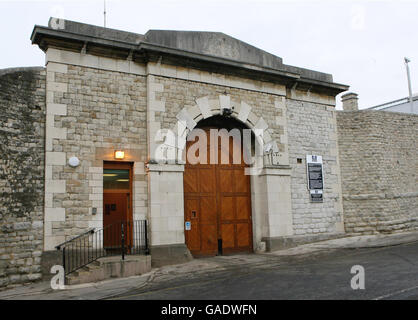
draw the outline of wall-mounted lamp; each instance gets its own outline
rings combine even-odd
[[[125,156],[125,152],[120,150],[116,150],[114,154],[114,158],[119,160],[123,160]]]
[[[232,115],[233,111],[229,108],[223,108],[222,111],[222,115],[228,117]]]
[[[79,159],[76,157],[71,157],[68,162],[70,166],[74,168],[77,167],[80,163]]]

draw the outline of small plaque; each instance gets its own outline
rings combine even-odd
[[[186,221],[185,224],[185,230],[187,231],[191,230],[191,222],[190,221]]]
[[[324,188],[323,183],[323,171],[322,156],[310,155],[308,155],[306,160],[307,160],[308,189],[311,190],[321,190]]]
[[[310,190],[310,196],[311,202],[323,202],[323,191],[321,190]]]

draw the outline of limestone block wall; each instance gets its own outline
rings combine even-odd
[[[134,219],[145,219],[147,212],[147,182],[145,170],[145,162],[147,158],[146,107],[146,79],[143,75],[133,74],[123,70],[113,71],[112,59],[94,60],[97,64],[89,60],[90,68],[83,61],[89,57],[74,53],[55,51],[47,53],[47,126],[46,140],[47,150],[46,161],[45,218],[45,250],[54,250],[54,246],[90,228],[101,228],[103,221],[103,161],[114,161],[113,153],[115,149],[124,149],[126,161],[134,162],[133,183],[133,207]],[[68,159],[74,156],[80,158],[80,165],[74,169],[68,165]],[[92,214],[92,208],[97,208],[97,214]]]
[[[380,111],[362,110],[358,111],[337,111],[338,135],[341,166],[344,214],[346,232],[354,234],[363,234],[384,233],[416,229],[418,224],[418,115]]]
[[[292,196],[293,225],[295,235],[309,235],[325,233],[334,233],[343,232],[343,218],[340,169],[338,155],[336,113],[330,97],[316,97],[317,102],[307,102],[311,99],[299,91],[298,95],[293,93],[291,98],[286,99],[289,147],[289,159],[292,170],[291,186]],[[307,183],[306,155],[311,154],[323,156],[323,172],[324,178],[323,203],[311,203]],[[296,160],[301,159],[301,164]]]
[[[45,152],[44,145],[45,115],[45,68],[18,68],[0,70],[0,214],[0,287],[41,279],[40,266],[43,243],[43,217],[44,163]]]
[[[148,164],[148,173],[150,184],[149,206],[151,214],[149,218],[150,226],[150,239],[152,247],[164,245],[185,244],[184,229],[184,210],[183,179],[184,165],[168,165]]]
[[[278,151],[283,155],[279,161],[282,164],[287,164],[287,145],[282,136],[286,136],[285,121],[277,120],[285,118],[285,110],[283,100],[284,97],[280,95],[233,87],[228,86],[228,82],[224,85],[220,85],[198,81],[153,76],[154,83],[160,85],[160,91],[155,93],[156,99],[165,102],[164,109],[156,113],[154,121],[159,124],[159,128],[176,130],[179,118],[179,114],[183,113],[192,120],[197,115],[201,115],[194,120],[196,123],[204,118],[203,104],[207,104],[206,109],[212,114],[216,114],[214,110],[220,110],[221,106],[221,100],[220,96],[228,96],[228,106],[234,107],[234,116],[239,119],[241,108],[248,107],[248,112],[240,120],[244,122],[251,121],[254,127],[267,128],[263,134],[277,142]],[[261,117],[262,121],[258,122]]]

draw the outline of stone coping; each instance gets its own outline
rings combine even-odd
[[[16,67],[0,69],[0,76],[2,76],[8,74],[19,72],[29,72],[44,71],[45,69],[45,67],[37,66],[34,66],[30,67]]]
[[[46,27],[35,25],[31,37],[32,43],[39,45],[42,50],[46,50],[48,46],[59,47],[72,51],[85,51],[93,50],[98,54],[112,54],[121,59],[142,60],[150,60],[153,55],[157,58],[163,56],[165,60],[171,60],[175,65],[185,61],[189,64],[195,64],[208,67],[221,68],[229,67],[234,72],[242,73],[246,77],[269,77],[268,81],[280,81],[292,85],[300,83],[309,90],[313,88],[324,90],[334,95],[347,90],[348,86],[332,82],[332,75],[312,70],[290,66],[279,63],[280,68],[268,67],[254,61],[265,56],[274,56],[260,49],[254,47],[254,52],[251,62],[232,59],[225,56],[207,54],[198,45],[193,52],[171,46],[166,46],[159,43],[153,43],[147,40],[143,35],[124,32],[61,19],[64,25],[59,28]],[[234,40],[239,48],[249,44],[225,35],[230,41]],[[201,35],[215,34],[219,37],[219,33],[200,32]],[[162,33],[168,31],[153,31]],[[282,58],[276,57],[278,61]]]

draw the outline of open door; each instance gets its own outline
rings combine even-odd
[[[132,164],[119,162],[105,162],[103,172],[103,209],[104,247],[108,250],[112,250],[119,251],[122,246],[122,229],[124,233],[124,244],[128,251],[132,245],[133,216],[132,209]]]

